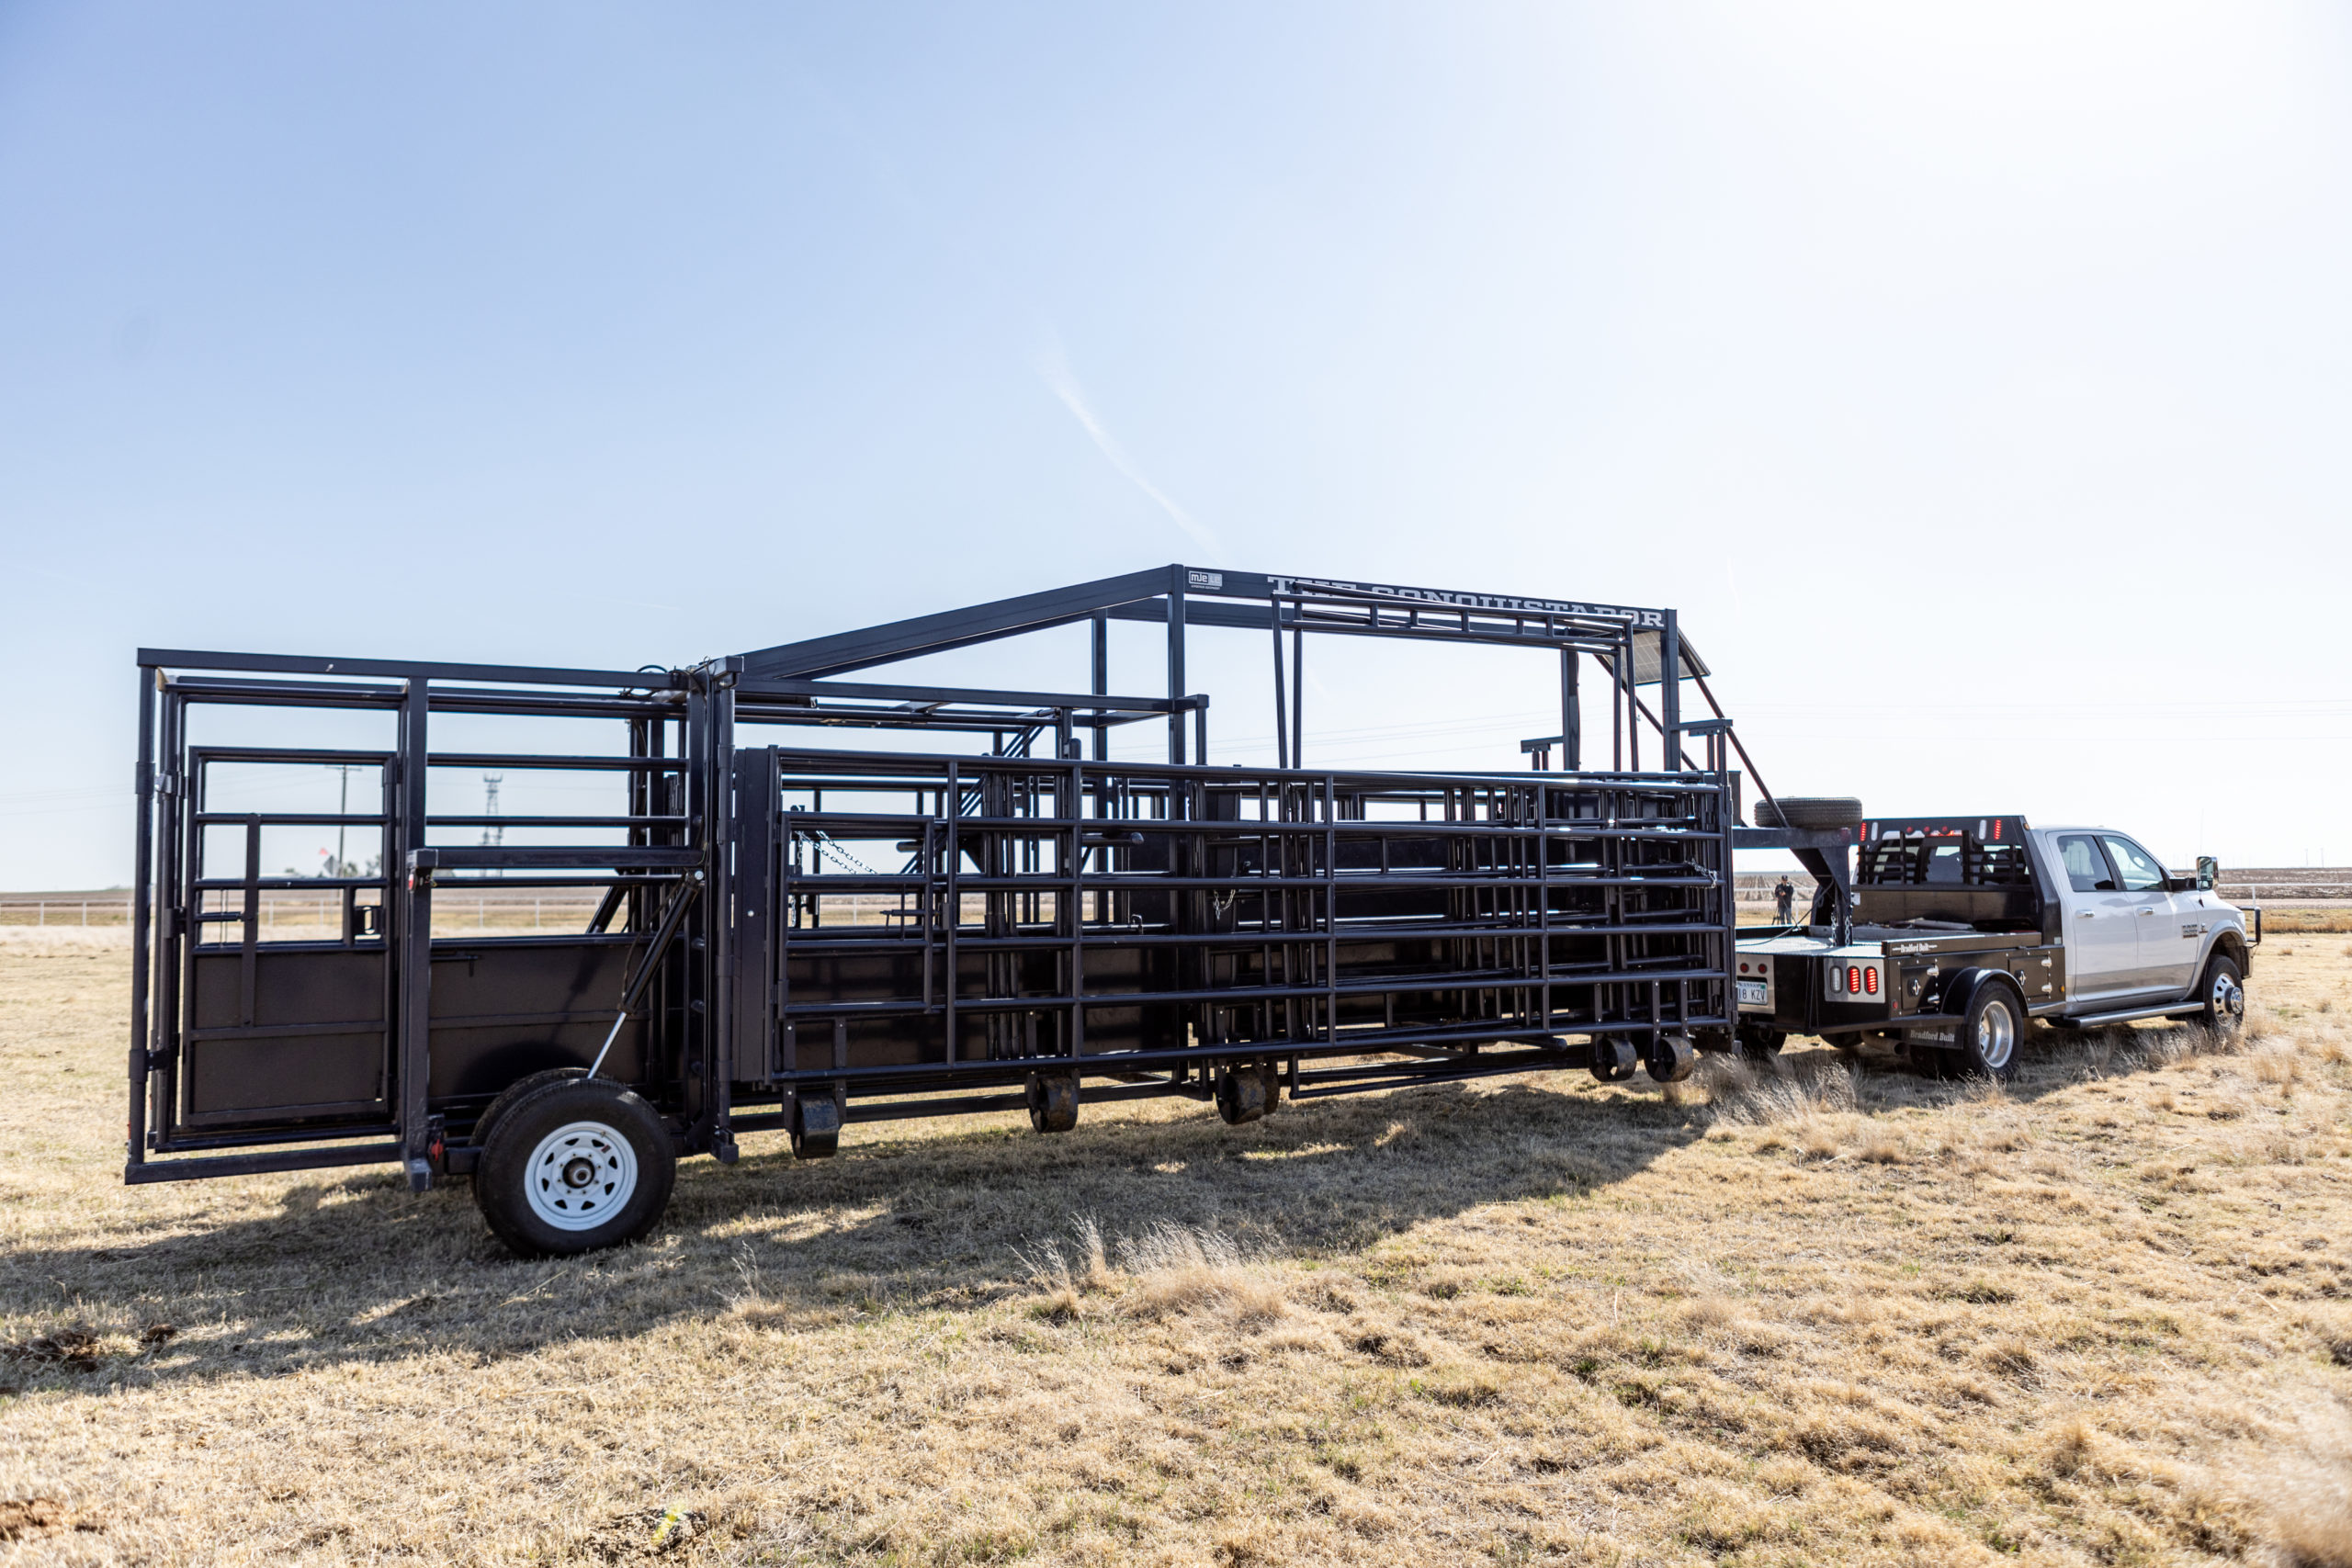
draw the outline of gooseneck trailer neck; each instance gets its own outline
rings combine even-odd
[[[675,1150],[733,1159],[739,1133],[783,1129],[804,1157],[831,1153],[845,1122],[1024,1108],[1043,1130],[1068,1126],[1082,1103],[1178,1093],[1210,1099],[1237,1122],[1284,1091],[1297,1098],[1555,1066],[1679,1076],[1694,1039],[1729,1038],[1734,845],[1809,840],[1739,828],[1737,744],[1672,610],[1186,568],[1177,565],[668,670],[617,671],[141,649],[128,1180],[399,1162],[415,1185],[471,1170],[518,1091],[584,1072],[643,1097]],[[1315,768],[1305,754],[1304,645],[1308,634],[1526,648],[1557,662],[1560,728],[1527,742],[1532,771],[1450,773]],[[1210,698],[1189,688],[1187,635],[1200,626],[1265,638],[1277,709],[1275,765],[1211,765]],[[875,680],[876,667],[1080,622],[1092,627],[1087,691],[1013,691]],[[491,888],[577,898],[595,912],[570,931],[458,929],[446,900]],[[460,774],[573,780],[601,808],[552,814],[463,812],[448,797]],[[1158,695],[1111,693],[1108,624],[1115,619],[1165,625],[1166,668]],[[297,829],[375,846],[368,866],[333,856],[323,875],[270,874],[271,846]],[[356,807],[272,810],[256,781],[333,772]],[[1114,728],[1165,725],[1166,761],[1112,761]],[[266,908],[300,893],[329,911],[322,928],[274,928]],[[1685,717],[1686,680],[1712,712]]]

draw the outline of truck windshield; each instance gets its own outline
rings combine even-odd
[[[2103,840],[2119,871],[2123,890],[2134,892],[2161,889],[2166,879],[2166,874],[2155,861],[2132,841],[2116,835],[2103,835]]]

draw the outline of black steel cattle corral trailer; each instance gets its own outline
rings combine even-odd
[[[142,650],[129,1181],[399,1162],[414,1186],[469,1173],[493,1229],[522,1251],[577,1251],[640,1234],[659,1217],[680,1155],[734,1159],[739,1134],[782,1129],[803,1158],[831,1154],[843,1122],[1025,1108],[1041,1132],[1070,1127],[1083,1103],[1181,1093],[1246,1122],[1278,1100],[1556,1066],[1680,1077],[1699,1045],[1728,1042],[1736,788],[1726,718],[1683,719],[1680,674],[1707,688],[1672,612],[1170,567],[674,670],[620,671]],[[1304,767],[1300,676],[1306,633],[1536,648],[1559,660],[1562,732],[1526,742],[1532,772],[1464,775]],[[1012,692],[842,682],[850,671],[1009,636],[1086,621],[1094,628],[1090,692]],[[1186,630],[1207,625],[1270,639],[1280,753],[1273,768],[1208,763],[1208,697],[1186,690]],[[582,930],[436,930],[435,897],[483,886],[595,898]],[[601,813],[495,816],[443,809],[460,776],[529,772],[605,786]],[[1108,694],[1108,621],[1166,624],[1166,694]],[[322,875],[268,874],[269,843],[296,829],[377,846],[370,866],[334,851]],[[344,789],[334,811],[258,809],[256,782],[333,770]],[[1589,659],[1609,693],[1608,770],[1586,772],[1580,663]],[[1110,761],[1112,728],[1165,722],[1167,762]],[[298,891],[334,901],[327,929],[273,930],[264,906]],[[817,749],[811,730],[904,731],[905,749]],[[323,743],[259,746],[263,708]]]

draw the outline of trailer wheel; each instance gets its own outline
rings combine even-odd
[[[571,1066],[546,1070],[529,1075],[510,1085],[494,1098],[476,1120],[469,1135],[476,1148],[484,1147],[494,1125],[519,1100],[546,1084],[587,1077],[587,1068]]]
[[[1853,797],[1777,797],[1758,802],[1753,812],[1757,827],[1804,829],[1834,829],[1857,826],[1863,820],[1862,802]]]
[[[795,1093],[788,1119],[788,1140],[796,1160],[806,1160],[831,1157],[837,1154],[842,1110],[833,1092],[822,1089],[813,1094],[804,1091]]]
[[[1737,1032],[1738,1048],[1743,1056],[1753,1061],[1768,1061],[1777,1056],[1786,1043],[1787,1032],[1774,1026],[1758,1024],[1742,1026]]]
[[[1268,1075],[1258,1063],[1225,1066],[1219,1073],[1214,1098],[1220,1117],[1229,1125],[1240,1125],[1263,1118],[1268,1109]]]
[[[1644,1064],[1650,1077],[1659,1083],[1680,1082],[1690,1077],[1695,1066],[1696,1052],[1688,1034],[1661,1032],[1652,1036],[1645,1052]]]
[[[2245,998],[2237,961],[2225,954],[2216,953],[2209,962],[2198,993],[2203,1004],[2199,1018],[2201,1022],[2217,1036],[2232,1036],[2238,1032],[2243,1021]]]
[[[1638,1064],[1639,1055],[1630,1040],[1621,1035],[1595,1038],[1591,1045],[1591,1073],[1597,1080],[1605,1083],[1623,1082],[1633,1077]]]
[[[2027,1015],[2021,997],[2010,985],[1993,979],[1976,987],[1956,1031],[1957,1047],[1944,1054],[1967,1076],[1984,1077],[1997,1082],[2007,1081],[2014,1074]]]
[[[1025,1082],[1027,1109],[1035,1130],[1040,1133],[1057,1133],[1069,1131],[1076,1125],[1079,1114],[1079,1086],[1075,1075],[1058,1074],[1032,1074]]]
[[[674,1181],[675,1158],[669,1134],[652,1107],[628,1089],[607,1081],[579,1078],[546,1083],[503,1111],[491,1132],[475,1179],[476,1200],[492,1231],[514,1251],[526,1257],[581,1253],[639,1238],[651,1229],[665,1209]]]

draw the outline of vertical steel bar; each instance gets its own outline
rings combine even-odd
[[[1069,1054],[1075,1059],[1084,1054],[1084,857],[1082,837],[1084,788],[1083,765],[1074,761],[1069,763],[1067,780],[1068,797],[1061,805],[1061,815],[1067,822],[1067,858],[1064,864],[1063,893],[1057,898],[1057,917],[1069,921],[1070,971],[1069,980],[1071,1002]]]
[[[1677,610],[1664,610],[1664,623],[1660,640],[1661,723],[1665,772],[1679,772],[1682,767],[1681,731],[1681,652]]]
[[[1325,852],[1324,885],[1326,1039],[1336,1041],[1339,991],[1337,959],[1339,933],[1336,901],[1338,874],[1336,851],[1338,809],[1335,774],[1328,773],[1324,776]]]
[[[1091,618],[1091,692],[1098,696],[1108,694],[1108,616],[1098,611]],[[1092,727],[1093,741],[1093,759],[1098,761],[1106,761],[1109,726],[1099,722]]]
[[[1167,669],[1168,698],[1173,703],[1186,694],[1185,652],[1186,614],[1183,569],[1173,567],[1167,597]],[[1169,761],[1181,766],[1186,761],[1183,714],[1171,707],[1169,716]]]
[[[1581,724],[1579,682],[1579,654],[1573,648],[1562,648],[1562,668],[1563,771],[1572,773],[1581,770]]]
[[[1269,595],[1270,630],[1272,640],[1275,728],[1278,767],[1286,770],[1290,767],[1287,728],[1287,709],[1279,600]]]
[[[165,689],[158,756],[163,773],[158,801],[158,895],[163,903],[154,972],[157,993],[154,1007],[163,1059],[160,1083],[151,1100],[156,1133],[168,1137],[178,1116],[178,1048],[193,1027],[193,944],[198,898],[188,886],[198,843],[190,808],[192,785],[185,746],[185,700]]]
[[[1303,709],[1304,689],[1303,657],[1303,625],[1295,618],[1292,637],[1291,726],[1290,766],[1295,769],[1304,768],[1303,743]]]
[[[1637,668],[1635,661],[1635,633],[1629,621],[1624,629],[1622,666],[1627,745],[1626,764],[1630,771],[1639,773],[1640,740]]]
[[[707,941],[710,987],[705,1027],[713,1034],[706,1058],[710,1066],[708,1118],[712,1148],[731,1158],[731,1087],[738,1076],[736,989],[739,978],[736,942],[735,810],[733,728],[735,677],[740,673],[740,661],[730,658],[723,662],[709,716],[710,738],[705,770],[709,795],[705,819],[708,827],[708,852],[702,874],[711,897],[697,900],[695,914]]]
[[[1549,1030],[1552,1020],[1552,915],[1549,894],[1550,788],[1540,782],[1535,790],[1534,825],[1537,830],[1534,845],[1537,861],[1538,934],[1537,941],[1541,971],[1540,989],[1541,1027]],[[1562,801],[1564,808],[1568,805],[1565,791]]]
[[[944,1061],[952,1065],[959,1058],[957,1004],[959,983],[957,936],[961,918],[959,879],[961,843],[957,822],[961,813],[961,784],[958,765],[949,762],[944,801],[945,808],[945,932],[944,964]]]
[[[431,971],[431,877],[429,872],[421,877],[413,870],[405,879],[401,915],[402,936],[397,955],[401,1009],[395,1019],[400,1039],[397,1126],[414,1186],[430,1178],[424,1162],[429,1134],[426,1103],[429,1052],[429,1003]],[[401,800],[395,852],[387,856],[387,865],[410,865],[410,856],[424,848],[429,787],[428,746],[429,682],[422,673],[410,676],[404,683],[399,723],[399,785]]]
[[[150,975],[148,969],[153,854],[153,717],[157,670],[143,665],[139,668],[139,737],[134,774],[135,849],[130,917],[132,942],[129,1102],[126,1128],[126,1168],[139,1166],[144,1159],[152,1030],[149,1018]]]
[[[408,956],[401,977],[400,1023],[401,1045],[399,1092],[399,1129],[402,1138],[404,1162],[412,1189],[422,1191],[430,1182],[430,1168],[427,1163],[426,1071],[431,971],[430,955],[433,870],[429,852],[413,851],[407,859],[408,870],[401,907],[401,949]],[[413,679],[412,687],[423,687],[422,679]]]

